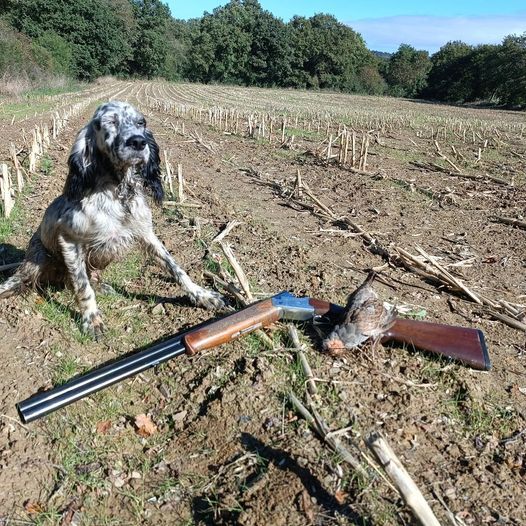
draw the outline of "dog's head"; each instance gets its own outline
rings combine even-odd
[[[120,182],[128,174],[138,174],[143,180],[143,185],[151,191],[156,202],[161,203],[163,196],[163,192],[160,175],[160,165],[159,148],[151,132],[146,126],[145,117],[131,105],[125,102],[111,101],[100,106],[96,111],[91,121],[79,132],[69,159],[70,172],[66,182],[65,193],[72,198],[79,198],[97,185],[97,177],[107,176],[108,172]]]

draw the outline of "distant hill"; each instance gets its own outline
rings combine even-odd
[[[387,60],[389,60],[392,55],[392,53],[378,51],[374,51],[373,49],[372,53],[378,57]]]

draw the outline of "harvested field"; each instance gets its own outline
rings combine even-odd
[[[18,262],[47,205],[60,193],[66,176],[66,161],[75,135],[102,101],[114,98],[130,101],[144,112],[173,176],[166,179],[167,203],[154,213],[157,234],[195,281],[222,289],[212,272],[238,285],[232,268],[214,237],[231,221],[239,222],[225,238],[243,269],[255,300],[286,290],[343,304],[372,268],[378,270],[377,292],[409,317],[483,329],[494,368],[480,373],[434,355],[397,346],[369,345],[336,359],[322,353],[318,331],[309,324],[297,325],[318,392],[312,404],[343,445],[364,464],[367,476],[360,475],[312,431],[287,399],[290,391],[307,404],[305,374],[284,323],[254,334],[193,357],[178,358],[26,426],[19,423],[14,404],[41,389],[64,381],[97,365],[160,340],[210,318],[210,312],[190,307],[158,266],[135,251],[108,269],[105,278],[118,294],[97,297],[108,329],[102,342],[94,342],[80,332],[72,293],[52,289],[0,302],[0,524],[58,525],[207,524],[277,525],[316,524],[398,525],[416,523],[410,510],[373,461],[363,439],[372,431],[381,431],[422,492],[442,525],[526,524],[526,114],[517,112],[435,105],[405,100],[324,93],[112,80],[69,94],[40,98],[32,103],[0,100],[0,164],[5,163],[11,175],[8,191],[15,204],[8,218],[0,218],[0,266]],[[181,205],[177,177],[179,164],[185,200]],[[20,189],[11,144],[25,184]],[[136,422],[139,415],[149,424],[146,431]],[[3,281],[14,269],[0,271]]]

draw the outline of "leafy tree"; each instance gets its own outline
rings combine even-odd
[[[72,46],[78,77],[87,79],[106,74],[113,74],[122,72],[130,52],[130,47],[122,20],[117,15],[111,4],[102,0],[69,0],[65,2],[58,0],[19,0],[11,5],[10,18],[12,26],[33,38],[38,38],[48,31],[58,34]]]
[[[348,91],[356,90],[359,86],[358,72],[361,67],[371,62],[372,53],[368,51],[362,38],[349,27],[337,21],[332,15],[318,14],[310,18],[298,17],[293,17],[290,24],[293,52],[292,56],[293,84],[298,87],[305,87],[324,88]]]
[[[196,20],[187,21],[171,19],[168,21],[166,33],[166,44],[167,52],[163,70],[159,73],[165,78],[172,81],[187,78],[187,72],[192,70],[192,66],[189,57],[191,47],[192,37],[196,30]]]
[[[496,89],[500,101],[504,104],[515,106],[526,106],[526,32],[521,35],[510,35],[505,38],[497,53],[496,68],[496,75],[500,81]]]
[[[431,57],[432,67],[430,71],[426,88],[422,94],[426,97],[453,102],[462,101],[471,99],[473,88],[471,79],[467,78],[472,74],[468,65],[470,64],[473,47],[460,41],[452,41],[441,47],[440,50]]]
[[[249,66],[253,37],[252,31],[255,25],[255,14],[261,8],[256,0],[231,0],[227,5],[214,9],[213,14],[205,13],[200,22],[199,27],[192,45],[190,60],[193,66],[190,75],[191,79],[204,82],[222,82],[236,84],[241,84],[245,82]]]
[[[171,18],[169,8],[159,0],[132,0],[137,26],[136,32],[132,46],[133,52],[133,57],[130,64],[130,71],[134,74],[151,78],[159,75],[164,71],[167,58],[168,48],[167,46],[168,24]]]
[[[70,43],[53,31],[46,31],[34,40],[34,44],[45,50],[50,56],[51,60],[50,69],[57,73],[72,77],[77,75],[74,57],[74,50]]]
[[[290,57],[291,51],[288,32],[285,24],[270,13],[256,8],[254,12],[251,49],[244,80],[246,85],[279,86],[286,85],[291,73]]]
[[[387,84],[384,78],[381,74],[377,65],[373,64],[369,64],[360,68],[358,72],[358,81],[359,91],[374,95],[381,95],[385,93],[387,89]]]
[[[413,97],[419,93],[426,85],[427,77],[432,65],[427,51],[419,51],[407,44],[401,44],[398,50],[390,57],[386,75],[390,93],[397,96]]]

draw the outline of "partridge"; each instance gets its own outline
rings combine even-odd
[[[386,309],[376,293],[372,287],[372,283],[375,277],[375,273],[371,273],[366,279],[363,284],[350,295],[340,322],[323,342],[323,349],[335,357],[347,350],[353,349],[370,339],[376,341],[393,325],[396,315],[395,309]]]

